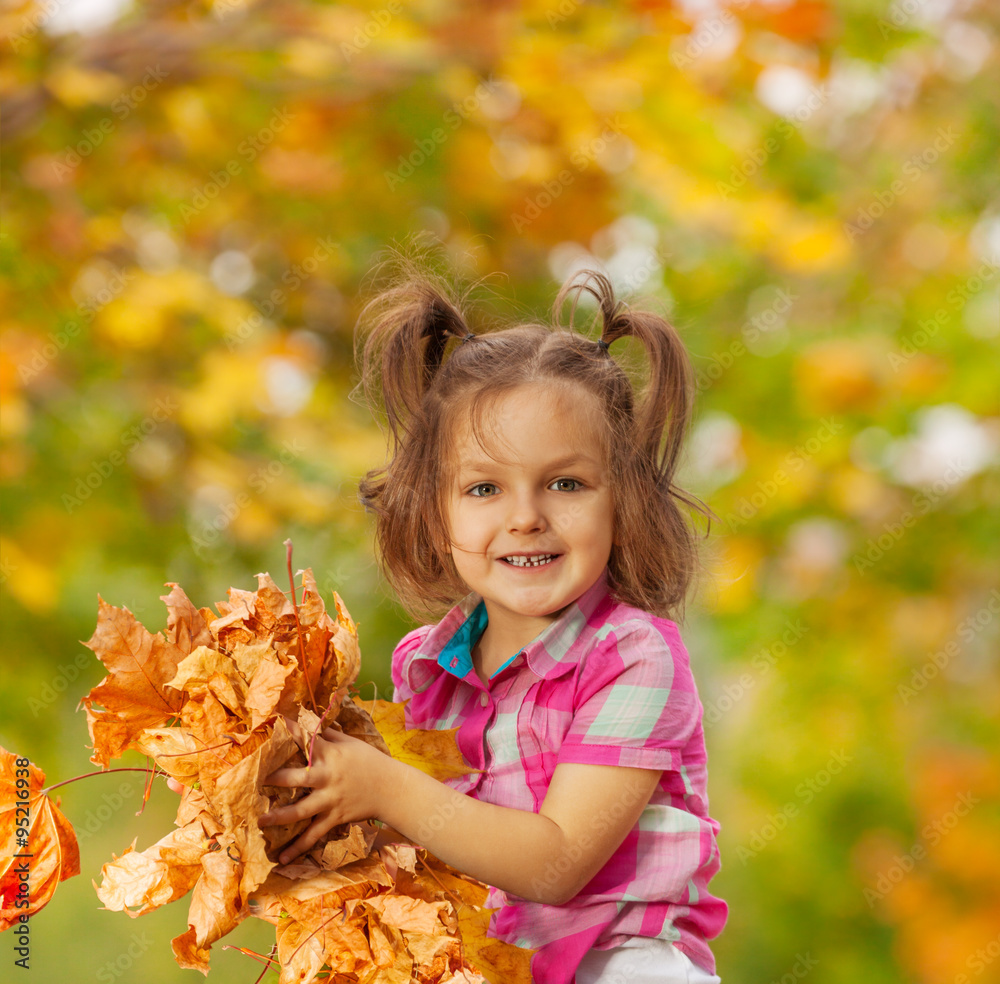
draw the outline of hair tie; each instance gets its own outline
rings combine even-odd
[[[462,338],[463,345],[467,341],[476,337],[475,333],[470,332]]]
[[[609,353],[609,343],[602,338],[597,340],[597,345],[599,349],[606,353]]]

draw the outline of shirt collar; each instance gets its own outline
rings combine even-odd
[[[489,622],[484,600],[478,593],[472,592],[455,605],[428,633],[410,661],[406,671],[407,683],[413,693],[423,692],[443,671],[459,677],[465,677],[472,669],[471,651]],[[570,671],[576,664],[573,646],[591,617],[608,594],[608,568],[606,565],[596,582],[528,644],[522,648],[529,669],[539,677],[554,678]]]

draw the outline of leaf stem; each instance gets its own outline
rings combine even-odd
[[[339,916],[344,922],[346,919],[346,914],[342,909],[338,909],[330,916],[319,923],[299,944],[290,956],[288,962],[290,963],[302,948],[321,930]]]
[[[138,772],[149,773],[148,767],[139,768],[137,767],[122,767],[113,769],[101,770],[97,770],[55,783],[48,786],[39,791],[38,795],[46,795],[52,790],[76,781],[93,776],[109,774],[117,772]],[[160,775],[167,776],[168,774],[164,772],[157,772],[154,770],[153,776]]]
[[[275,962],[273,956],[269,955],[260,954],[248,948],[230,944],[222,945],[222,950],[231,949],[236,950],[260,962],[264,963],[264,970],[258,978],[255,984],[259,984],[260,981]]]
[[[158,753],[156,758],[175,757],[179,757],[189,755],[198,755],[204,752],[226,747],[232,747],[233,743],[231,740],[192,751],[184,751],[176,753]]]
[[[312,710],[316,712],[316,703],[311,681],[309,677],[309,671],[306,661],[301,623],[300,623],[295,590],[294,577],[292,571],[292,542],[290,538],[285,540],[287,568],[290,582],[293,608],[298,636],[301,664],[309,693]]]
[[[325,718],[329,714],[338,695],[336,690],[331,697],[332,698],[320,717],[315,729],[312,734],[309,747],[308,758],[308,763],[311,764],[314,745],[317,736],[324,727]]]
[[[271,968],[271,963],[274,961],[270,961],[264,965],[264,969],[258,977],[254,983],[255,984],[260,984],[260,983]]]
[[[425,859],[421,859],[418,857],[417,861],[422,867],[425,872],[439,885],[446,895],[451,897],[457,905],[458,911],[469,906],[454,891],[446,887]]]
[[[152,791],[152,787],[156,772],[156,768],[155,761],[147,755],[146,760],[146,775],[144,780],[144,784],[142,805],[135,815],[140,816],[144,811],[147,802]]]

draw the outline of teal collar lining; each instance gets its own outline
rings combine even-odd
[[[482,635],[488,623],[488,615],[484,600],[481,600],[440,652],[437,662],[446,671],[461,678],[466,676],[473,669],[471,651]]]
[[[461,678],[467,676],[473,669],[471,651],[482,636],[488,623],[488,616],[485,601],[481,600],[439,654],[437,662],[446,671]],[[520,655],[520,651],[512,656],[492,674],[491,678],[496,676]]]

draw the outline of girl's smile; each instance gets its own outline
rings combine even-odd
[[[484,598],[489,619],[487,631],[489,650],[510,655],[537,636],[563,610],[595,583],[609,561],[612,543],[613,511],[600,436],[601,416],[596,400],[588,391],[558,384],[541,390],[535,385],[520,387],[498,399],[494,416],[488,419],[491,438],[505,453],[502,459],[494,458],[477,442],[464,418],[456,427],[452,476],[446,500],[446,516],[451,538],[450,549],[455,566],[466,585]]]
[[[521,570],[534,570],[549,566],[558,560],[562,556],[558,554],[548,554],[543,553],[532,555],[513,555],[501,558],[501,561],[511,566]]]

